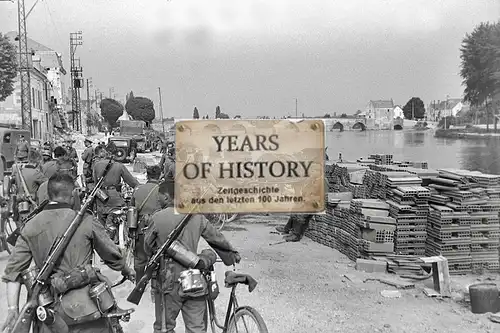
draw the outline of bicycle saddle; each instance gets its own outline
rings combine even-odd
[[[238,273],[231,271],[226,271],[225,274],[225,286],[227,287],[231,287],[237,284],[243,284],[248,285],[248,287],[249,293],[253,291],[257,285],[257,281],[252,277],[248,274]]]

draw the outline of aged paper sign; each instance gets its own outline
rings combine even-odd
[[[304,120],[300,121],[282,120],[190,120],[176,122],[175,206],[178,213],[186,213],[316,213],[324,211],[325,183],[324,179],[325,139],[324,123],[320,120]]]

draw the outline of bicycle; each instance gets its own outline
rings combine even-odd
[[[215,306],[215,300],[212,294],[212,282],[217,282],[212,280],[212,272],[214,272],[214,268],[213,266],[207,271],[203,272],[203,274],[207,280],[208,287],[208,294],[206,297],[209,315],[211,329],[213,333],[216,333],[216,328],[222,329],[222,333],[247,333],[251,332],[268,333],[267,327],[262,317],[257,310],[249,306],[240,306],[237,300],[236,293],[237,284],[248,284],[244,282],[228,282],[228,275],[238,276],[238,274],[231,271],[226,271],[225,283],[226,287],[231,288],[231,291],[224,321],[224,324],[220,324],[217,317]],[[256,330],[248,330],[251,323],[255,324]],[[247,315],[249,319],[246,321],[243,317]],[[219,258],[216,262],[223,262]],[[242,326],[239,324],[241,319]]]
[[[10,255],[12,251],[12,246],[6,241],[12,233],[16,230],[17,226],[15,222],[11,218],[7,216],[9,214],[4,210],[7,208],[3,207],[0,210],[0,252],[5,250]]]
[[[238,218],[239,214],[237,213],[226,213],[222,214],[207,214],[205,215],[208,220],[217,227],[217,228],[220,232],[224,227],[225,224],[228,223],[232,222]]]
[[[128,228],[127,219],[127,211],[130,206],[125,206],[121,207],[117,207],[110,209],[107,218],[106,225],[108,225],[108,219],[113,219],[110,222],[112,225],[117,226],[115,236],[113,240],[116,242],[120,250],[124,256],[126,260],[126,264],[133,268],[134,252],[135,240],[130,237]]]

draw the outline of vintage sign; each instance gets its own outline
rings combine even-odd
[[[300,121],[282,120],[189,120],[176,122],[175,206],[178,213],[282,213],[286,212],[305,213],[316,213],[324,211],[325,183],[324,179],[325,139],[324,123],[320,120],[304,120]]]

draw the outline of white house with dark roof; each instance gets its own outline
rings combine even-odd
[[[394,111],[394,102],[391,98],[390,100],[370,100],[366,108],[365,116],[369,127],[381,129],[393,129]]]
[[[443,118],[449,116],[457,116],[457,114],[468,109],[469,105],[463,102],[462,98],[449,98],[448,100],[440,101],[434,101],[430,103],[426,111],[428,120],[438,121]]]

